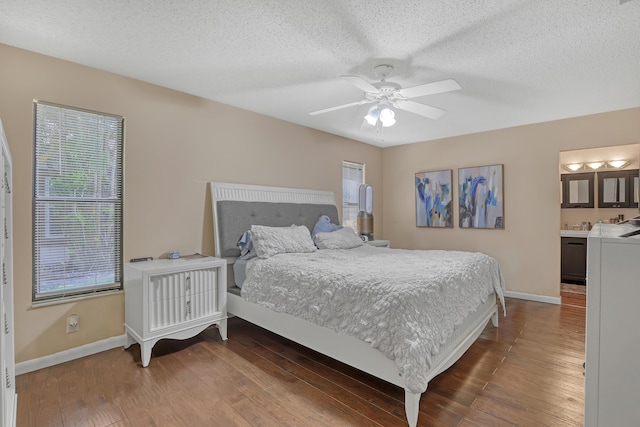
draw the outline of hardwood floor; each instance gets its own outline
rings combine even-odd
[[[139,345],[126,350],[115,349],[23,375],[17,377],[18,407],[17,426],[382,426],[405,426],[403,390],[353,369],[238,319],[229,320],[229,340],[222,343],[216,329],[209,329],[193,339],[183,341],[163,340],[156,345],[148,368],[141,368]],[[433,380],[420,402],[419,426],[581,426],[583,422],[583,377],[585,308],[507,299],[507,318],[501,317],[497,330],[489,323],[480,338],[456,364]]]
[[[586,308],[586,286],[582,285],[578,285],[561,283],[561,303],[564,305],[569,305]]]

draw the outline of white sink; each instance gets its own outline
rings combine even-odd
[[[561,237],[572,237],[583,238],[587,238],[589,231],[585,230],[586,231],[578,230],[561,230],[560,233]]]

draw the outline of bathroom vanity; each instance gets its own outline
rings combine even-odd
[[[561,282],[582,285],[586,285],[587,261],[587,238],[589,231],[561,230]]]

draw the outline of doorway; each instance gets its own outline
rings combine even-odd
[[[621,203],[606,203],[599,193],[603,187],[602,178],[614,171],[633,171],[630,177],[638,177],[640,166],[640,144],[625,145],[559,152],[559,169],[562,185],[562,194],[560,230],[561,255],[572,259],[561,259],[561,266],[565,267],[564,274],[561,267],[560,290],[562,304],[585,307],[588,283],[580,280],[580,261],[586,263],[586,239],[589,228],[601,222],[608,223],[638,215],[637,202],[640,190],[636,187],[632,188],[623,188],[632,199]],[[621,165],[613,163],[617,160],[624,161]],[[581,243],[585,245],[582,252],[579,247]],[[568,194],[571,188],[576,194]],[[585,259],[579,260],[582,253]],[[573,181],[579,181],[574,186]],[[579,263],[577,268],[573,263]]]

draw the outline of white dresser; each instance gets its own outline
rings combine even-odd
[[[153,346],[158,341],[165,338],[182,339],[193,337],[211,325],[217,325],[222,339],[227,340],[226,264],[226,260],[212,257],[201,257],[192,259],[163,259],[125,264],[124,273],[125,307],[125,328],[127,336],[126,348],[136,342],[140,343],[142,363],[144,367],[148,366]]]
[[[2,426],[15,426],[16,422],[17,397],[15,383],[14,329],[13,257],[12,196],[12,182],[11,157],[5,133],[0,120],[0,137],[2,145],[2,150],[0,162],[0,177],[2,181],[0,193],[0,226],[2,230],[0,257],[1,261],[1,268],[0,275],[2,283],[0,287],[0,318],[2,322],[2,332],[0,332],[0,361],[4,379],[0,395],[0,421]]]
[[[640,311],[638,307],[640,300],[640,236],[625,238],[617,236],[638,228],[624,225],[597,224],[588,235],[587,250],[587,306],[586,339],[585,402],[585,427],[640,426],[640,371],[638,364],[640,353]]]

